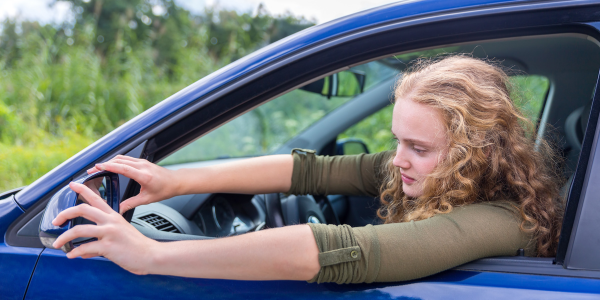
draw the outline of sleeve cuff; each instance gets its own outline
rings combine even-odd
[[[310,160],[316,160],[315,156],[316,151],[307,149],[294,148],[291,153],[293,157],[293,168],[290,189],[284,194],[287,196],[292,195],[305,195],[307,190],[308,181],[310,180],[307,168],[308,164],[312,162]]]

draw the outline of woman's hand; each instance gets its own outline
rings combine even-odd
[[[84,203],[67,209],[62,212],[53,220],[53,224],[57,226],[77,217],[83,217],[96,223],[98,225],[78,225],[67,231],[58,237],[53,245],[57,249],[61,247],[68,241],[81,237],[94,237],[98,240],[77,247],[66,255],[69,259],[77,257],[88,258],[96,256],[103,256],[129,271],[140,275],[148,273],[148,268],[152,265],[160,244],[144,236],[124,219],[120,214],[116,212],[97,195],[85,185],[71,182],[69,186],[74,191],[83,196],[88,204]]]
[[[142,186],[139,194],[124,201],[120,205],[120,212],[121,214],[137,206],[155,202],[170,198],[177,195],[179,191],[178,184],[179,180],[175,180],[173,171],[164,168],[143,159],[138,159],[122,155],[118,155],[109,161],[101,164],[98,164],[94,167],[87,170],[88,175],[89,174],[104,170],[123,175],[136,181]]]

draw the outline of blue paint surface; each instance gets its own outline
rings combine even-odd
[[[15,201],[12,196],[7,198],[0,200],[0,233],[2,233],[0,236],[0,243],[4,243],[5,239],[5,234],[7,230],[11,223],[19,217],[23,212],[22,210]]]
[[[0,242],[0,299],[4,300],[13,299],[23,299],[29,280],[34,268],[37,259],[42,250],[41,248],[35,248],[13,247]]]
[[[600,290],[600,280],[575,278],[483,272],[447,271],[427,278],[423,280],[400,283],[351,284],[347,285],[327,284],[309,284],[305,282],[289,281],[243,281],[185,278],[170,276],[151,275],[143,276],[132,274],[104,258],[82,259],[67,259],[62,251],[45,249],[39,262],[27,295],[27,299],[63,299],[76,295],[87,300],[112,298],[143,299],[154,299],[158,297],[173,299],[336,299],[466,299],[474,298],[487,299],[504,299],[508,296],[515,299],[596,299]]]
[[[156,105],[118,128],[80,152],[27,187],[16,196],[18,203],[27,209],[47,193],[73,176],[78,172],[124,142],[166,117],[212,91],[251,71],[278,59],[320,42],[326,41],[338,36],[379,24],[405,19],[417,16],[465,8],[472,8],[501,3],[514,3],[527,1],[477,0],[443,1],[432,0],[406,1],[391,4],[368,10],[351,15],[320,25],[312,27],[265,47],[205,77]]]
[[[15,247],[5,244],[5,235],[7,230],[11,223],[17,219],[23,212],[11,196],[7,198],[0,200],[0,231],[2,234],[0,238],[0,299],[23,299],[29,279],[32,273],[37,259],[42,250],[41,248],[33,248]]]

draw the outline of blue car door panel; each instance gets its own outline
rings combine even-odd
[[[79,298],[88,300],[99,299],[279,299],[419,299],[589,299],[597,299],[597,293],[600,289],[600,280],[593,279],[486,272],[459,271],[451,270],[417,281],[398,283],[355,284],[339,285],[334,283],[314,284],[298,281],[244,281],[186,278],[156,275],[134,275],[102,257],[87,259],[67,259],[62,250],[45,249],[40,258],[25,299],[56,299]]]

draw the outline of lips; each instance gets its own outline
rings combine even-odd
[[[407,184],[411,184],[415,182],[416,180],[413,178],[401,173],[401,178],[403,182]]]

